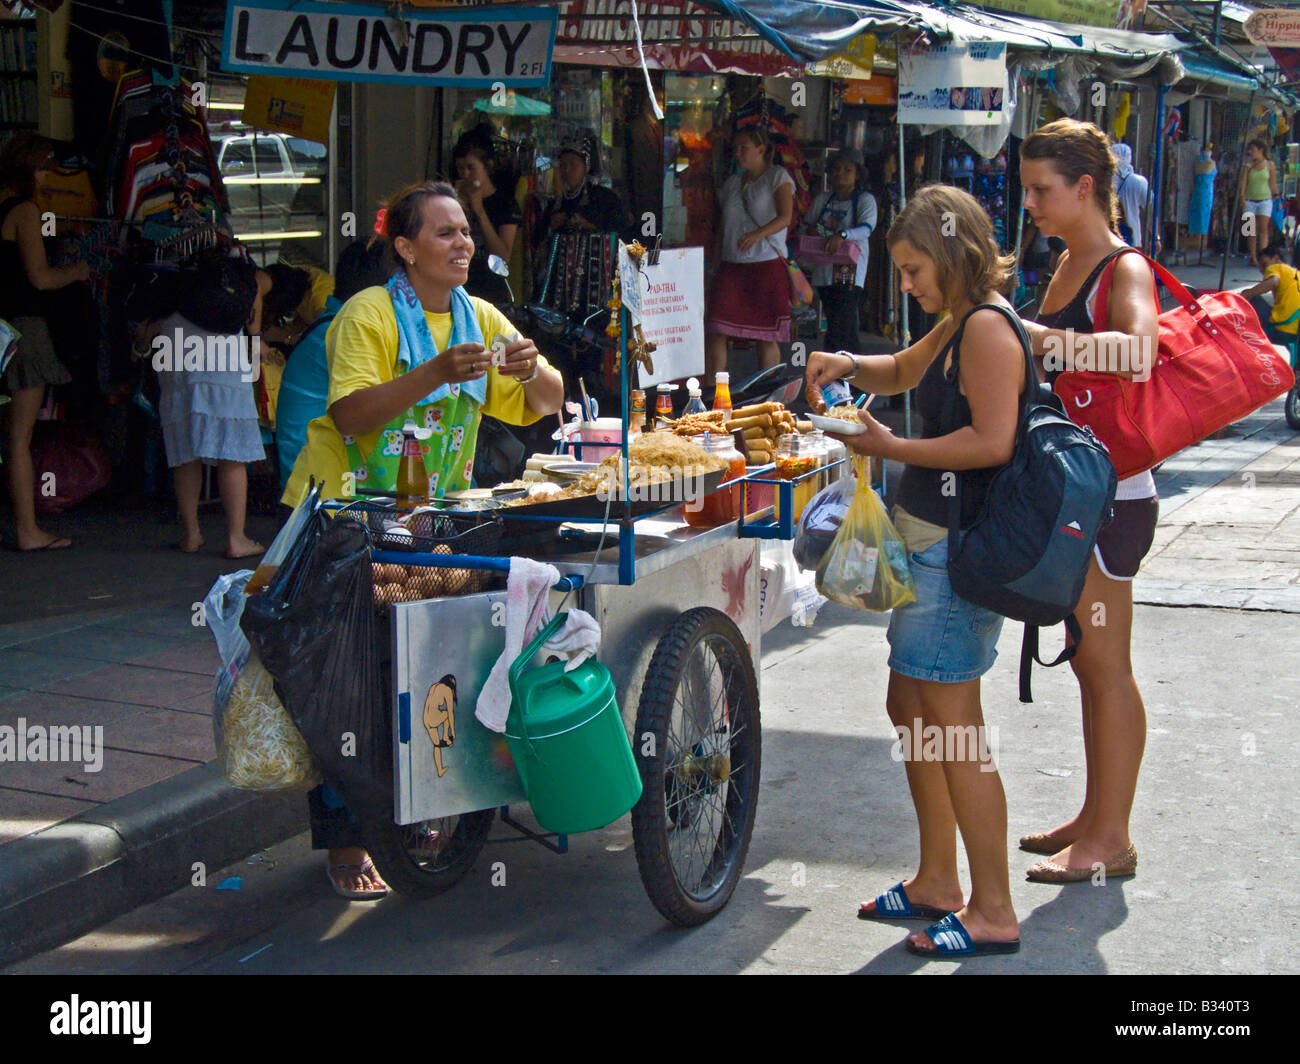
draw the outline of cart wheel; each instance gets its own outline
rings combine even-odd
[[[1296,384],[1286,396],[1284,411],[1287,424],[1294,430],[1300,431],[1300,384]]]
[[[414,897],[430,897],[448,890],[468,873],[486,842],[495,813],[495,808],[407,825],[398,825],[391,822],[370,821],[363,831],[366,848],[383,879],[394,891]]]
[[[641,878],[651,901],[661,914],[678,926],[695,926],[709,920],[727,904],[741,874],[752,831],[759,787],[761,740],[758,689],[750,655],[739,629],[725,614],[710,608],[695,608],[678,617],[659,640],[649,666],[640,701],[633,744],[643,782],[643,795],[631,812],[635,849]]]

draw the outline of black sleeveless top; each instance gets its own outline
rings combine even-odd
[[[1113,251],[1099,261],[1070,301],[1058,311],[1038,315],[1036,319],[1037,323],[1051,329],[1072,329],[1075,334],[1094,333],[1093,319],[1088,310],[1087,301],[1103,270],[1118,256],[1128,249],[1121,248]],[[1047,372],[1047,380],[1050,385],[1062,371],[1055,370]]]
[[[967,397],[957,391],[954,417],[949,424],[944,418],[945,401],[951,389],[958,388],[958,383],[948,381],[945,366],[948,355],[970,315],[983,307],[975,307],[966,315],[954,336],[931,363],[915,389],[916,405],[922,421],[921,438],[928,439],[947,435],[973,423]],[[901,476],[895,503],[915,517],[942,527],[949,525],[948,508],[955,482],[950,474],[942,470],[906,464]],[[963,530],[973,524],[985,501],[990,483],[1003,465],[961,471],[961,503],[960,526]]]
[[[46,296],[33,286],[23,265],[18,241],[0,239],[0,317],[9,320],[18,317],[44,317],[46,313]],[[14,208],[25,201],[23,197],[11,197],[0,204],[0,226]]]

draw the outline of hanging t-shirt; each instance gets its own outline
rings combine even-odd
[[[760,240],[746,252],[738,248],[739,237],[771,222],[778,214],[775,198],[776,189],[786,184],[794,191],[794,181],[782,166],[773,164],[756,179],[747,183],[742,183],[743,173],[733,174],[724,184],[719,198],[723,215],[722,260],[728,262],[745,263],[766,261],[787,255],[785,230]]]

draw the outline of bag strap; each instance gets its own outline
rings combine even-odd
[[[1156,293],[1158,307],[1158,285],[1162,284],[1177,300],[1182,307],[1194,316],[1202,314],[1205,310],[1180,281],[1164,267],[1137,248],[1126,247],[1112,252],[1112,259],[1104,270],[1098,284],[1097,296],[1093,318],[1094,333],[1105,331],[1108,323],[1108,296],[1114,271],[1121,256],[1129,252],[1139,254],[1149,265],[1153,272],[1153,287]],[[1218,331],[1207,316],[1197,321],[1213,335]]]
[[[1010,322],[1020,341],[1025,360],[1026,386],[1021,400],[1020,421],[1017,431],[1017,447],[1024,432],[1024,412],[1035,390],[1039,387],[1032,356],[1032,345],[1022,322],[1011,308],[996,303],[985,303],[972,308],[962,319],[945,350],[952,349],[952,360],[944,378],[951,384],[944,401],[944,411],[949,414],[959,392],[959,351],[967,321],[977,310],[990,309],[998,311]],[[959,548],[961,507],[960,502],[962,477],[959,473],[955,478],[954,490],[948,505],[949,560],[955,556]]]
[[[1019,676],[1019,700],[1023,703],[1032,703],[1031,678],[1032,665],[1035,660],[1045,667],[1055,667],[1074,658],[1083,637],[1082,628],[1073,612],[1063,620],[1067,630],[1072,640],[1052,662],[1044,662],[1039,655],[1039,626],[1025,623],[1022,639]]]

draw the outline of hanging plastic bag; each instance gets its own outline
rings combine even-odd
[[[916,596],[903,540],[889,518],[868,477],[859,474],[855,494],[833,543],[822,559],[817,571],[817,589],[831,600],[853,608],[884,612],[915,601]]]
[[[244,588],[253,574],[253,570],[242,570],[219,577],[209,590],[202,603],[203,620],[216,641],[221,664],[215,675],[214,704],[214,738],[217,749],[222,747],[222,716],[233,685],[248,656],[249,643],[240,626],[245,601]]]
[[[760,631],[766,634],[787,617],[795,627],[812,627],[818,613],[827,600],[816,591],[814,574],[799,572],[789,541],[764,541],[760,549]]]
[[[793,555],[800,568],[807,571],[816,571],[826,553],[832,545],[849,509],[857,488],[857,476],[847,475],[841,477],[815,495],[806,506],[801,516],[793,545]],[[859,457],[855,462],[856,469],[862,461]]]
[[[224,777],[233,787],[258,791],[306,791],[317,785],[321,777],[307,744],[275,692],[273,679],[263,666],[255,651],[251,652],[235,680],[222,714],[222,741],[217,750]]]
[[[319,509],[312,513],[265,590],[246,601],[241,627],[275,683],[275,689],[331,786],[343,797],[349,808],[363,817],[392,809],[392,738],[389,699],[383,688],[375,618],[369,534],[366,525],[344,511],[332,519]]]

